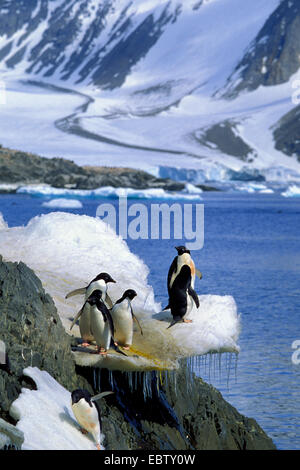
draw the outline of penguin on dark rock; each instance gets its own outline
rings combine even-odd
[[[72,410],[77,421],[81,427],[82,434],[91,433],[96,443],[97,449],[101,451],[101,416],[100,409],[96,401],[108,395],[114,393],[110,391],[101,393],[93,397],[87,390],[81,389],[76,389],[71,394],[71,404]]]

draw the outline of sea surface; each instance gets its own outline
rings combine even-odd
[[[275,194],[203,193],[204,213],[204,247],[192,254],[196,264],[203,274],[203,280],[196,280],[196,291],[200,294],[232,295],[236,301],[241,318],[242,328],[239,343],[241,348],[236,368],[224,364],[231,359],[227,357],[222,361],[220,371],[218,359],[208,358],[205,368],[204,361],[197,373],[218,388],[226,399],[242,413],[255,419],[273,440],[279,449],[300,449],[300,365],[292,362],[292,343],[300,337],[300,198],[287,199]],[[174,246],[181,244],[181,240],[128,240],[126,240],[131,250],[145,261],[149,268],[149,283],[153,286],[156,298],[164,306],[167,301],[166,278],[169,266],[176,253]],[[24,225],[35,215],[54,211],[42,206],[45,198],[22,195],[0,195],[0,210],[9,226]],[[117,208],[118,200],[80,198],[83,207],[79,209],[63,209],[64,211],[95,216],[98,204],[110,202]],[[138,202],[149,208],[151,201],[131,200],[129,205]]]

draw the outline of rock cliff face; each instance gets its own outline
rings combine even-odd
[[[277,85],[286,82],[299,69],[300,63],[299,57],[300,51],[300,3],[296,0],[283,0],[278,7],[267,20],[262,28],[237,66],[229,80],[229,89],[226,96],[233,97],[243,90],[253,90],[259,87],[260,85],[267,86]],[[236,79],[238,79],[238,83],[236,86]]]
[[[114,389],[115,394],[102,401],[103,431],[106,437],[105,448],[110,449],[149,449],[153,450],[186,449],[273,449],[273,443],[254,420],[246,418],[240,414],[224,400],[219,392],[198,378],[191,381],[185,380],[188,372],[184,364],[179,372],[170,375],[170,380],[161,379],[153,372],[150,387],[152,396],[144,397],[143,387],[139,384],[133,391],[125,374],[121,372],[108,373],[106,369],[98,370],[102,390]],[[32,365],[48,372],[60,383],[70,391],[79,387],[86,388],[92,392],[96,392],[94,370],[90,368],[76,368],[71,351],[70,338],[64,330],[51,297],[45,292],[40,281],[31,269],[22,263],[11,263],[0,260],[0,338],[6,345],[6,363],[0,365],[0,418],[15,425],[9,414],[10,405],[18,396],[22,387],[35,388],[35,383],[23,375],[23,368]],[[20,447],[23,437],[0,421],[0,444]]]
[[[296,155],[299,162],[300,160],[300,106],[297,106],[288,113],[282,117],[275,127],[273,134],[275,142],[275,148],[281,151],[290,156]]]

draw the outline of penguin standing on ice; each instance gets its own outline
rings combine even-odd
[[[187,318],[193,307],[193,299],[196,304],[198,299],[197,295],[192,288],[192,292],[196,295],[191,296],[191,285],[192,279],[191,268],[185,263],[181,268],[170,288],[169,295],[169,306],[173,319],[171,323],[168,328],[180,322],[191,323],[192,321]],[[198,303],[199,306],[199,300]]]
[[[102,293],[98,288],[90,295],[86,302],[90,305],[90,321],[91,331],[95,339],[98,349],[98,354],[106,355],[108,349],[109,349],[112,339],[114,342],[114,326],[112,317],[109,311],[106,306],[102,300]]]
[[[75,317],[71,325],[70,330],[71,330],[78,319],[80,318],[79,323],[79,327],[81,336],[84,341],[82,344],[84,346],[89,346],[89,343],[94,340],[94,338],[91,332],[90,317],[90,304],[86,302],[86,301],[94,291],[98,289],[102,292],[102,296],[107,307],[111,308],[113,304],[107,292],[108,288],[108,283],[116,283],[108,273],[100,273],[91,281],[87,287],[83,288],[76,289],[70,292],[66,295],[66,299],[79,294],[85,295],[85,302],[82,308]]]
[[[133,320],[135,320],[139,327],[142,335],[143,334],[142,329],[136,317],[133,312],[131,301],[138,295],[135,291],[131,289],[126,290],[121,298],[117,300],[115,304],[111,310],[115,331],[114,337],[115,341],[115,345],[121,346],[125,349],[128,350],[132,344],[133,332]]]
[[[197,308],[199,307],[199,300],[197,295],[194,290],[195,280],[196,273],[200,280],[202,278],[202,274],[197,268],[196,270],[194,262],[191,257],[190,252],[185,246],[177,246],[176,249],[178,254],[173,260],[168,272],[167,285],[169,297],[169,304],[163,309],[165,310],[171,307],[170,304],[170,292],[175,281],[180,272],[183,266],[189,266],[191,275],[191,280],[188,292],[194,301]]]
[[[87,390],[81,389],[76,389],[71,394],[71,404],[72,410],[77,421],[80,424],[82,433],[91,433],[96,443],[98,450],[101,450],[101,415],[97,400],[114,392],[103,392],[93,397]]]

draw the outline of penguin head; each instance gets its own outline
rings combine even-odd
[[[129,300],[133,300],[137,295],[136,291],[132,289],[129,289],[125,291],[123,295],[123,298],[128,298]]]
[[[82,399],[84,399],[92,408],[92,404],[91,400],[92,396],[87,390],[83,389],[77,389],[71,392],[71,404],[73,405],[77,403]]]
[[[112,283],[116,283],[116,282],[108,273],[104,272],[99,274],[96,277],[92,282],[96,281],[103,280],[106,284],[110,282]]]
[[[86,301],[87,302],[91,305],[95,305],[98,302],[102,300],[102,291],[99,289],[97,289],[92,292],[92,293],[88,298]]]
[[[184,246],[178,246],[174,248],[177,250],[179,256],[185,253],[186,253],[190,254],[190,250],[189,250]]]

